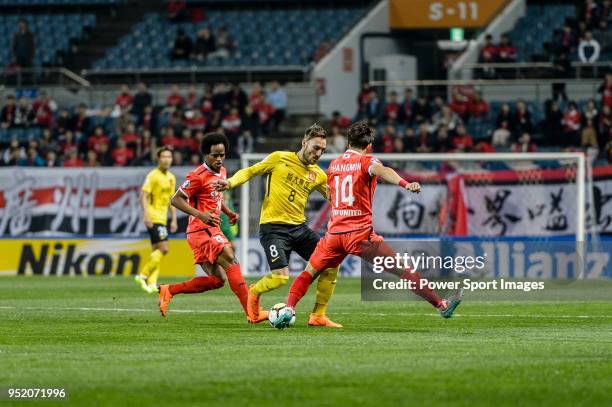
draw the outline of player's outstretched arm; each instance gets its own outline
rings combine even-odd
[[[175,193],[171,199],[171,204],[178,209],[190,215],[200,219],[203,222],[211,226],[219,226],[220,222],[220,219],[214,215],[214,211],[201,212],[196,209],[189,204],[183,192],[179,188]]]
[[[218,191],[223,191],[237,187],[247,182],[252,178],[256,176],[271,172],[274,167],[279,161],[280,153],[276,152],[270,154],[262,161],[251,166],[238,171],[230,178],[226,180],[217,180],[213,183],[213,187]]]
[[[386,167],[381,164],[371,166],[371,175],[379,177],[388,183],[392,184],[397,185],[411,192],[417,193],[421,193],[421,185],[417,182],[409,182],[405,180],[399,176],[396,171],[389,167]]]

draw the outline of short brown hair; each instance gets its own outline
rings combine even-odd
[[[304,138],[307,141],[317,137],[320,137],[326,139],[327,135],[327,134],[324,128],[317,123],[315,123],[312,125],[305,131]]]
[[[355,148],[365,149],[369,145],[373,143],[374,139],[374,130],[370,126],[367,120],[362,120],[350,126],[347,132],[348,145],[351,147],[357,147]]]

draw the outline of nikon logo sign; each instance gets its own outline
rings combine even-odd
[[[28,274],[41,275],[83,275],[136,274],[141,262],[141,254],[132,252],[113,252],[102,250],[85,251],[75,243],[51,243],[33,244],[25,243],[22,247],[17,270],[18,275]]]

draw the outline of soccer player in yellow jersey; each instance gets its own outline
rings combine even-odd
[[[142,268],[139,275],[135,276],[135,281],[148,293],[157,292],[157,281],[159,274],[162,257],[168,252],[168,231],[167,227],[168,209],[171,210],[170,232],[174,233],[177,229],[177,217],[176,208],[170,205],[170,200],[176,189],[176,178],[169,170],[172,163],[172,150],[166,147],[162,147],[157,151],[158,167],[148,174],[141,189],[140,201],[143,208],[144,222],[149,234],[153,250],[147,262]]]
[[[308,260],[321,237],[306,225],[305,206],[311,193],[314,189],[328,199],[326,173],[316,164],[326,147],[326,131],[316,124],[306,130],[299,152],[278,151],[272,153],[262,161],[250,167],[239,170],[230,179],[216,181],[217,190],[223,190],[238,187],[255,176],[267,174],[267,186],[260,217],[260,241],[265,250],[267,259],[271,272],[250,287],[247,308],[248,317],[256,320],[260,309],[259,303],[261,294],[279,288],[288,282],[289,278],[288,264],[291,252],[296,251],[303,259]],[[338,268],[324,270],[319,277],[317,289],[316,303],[308,322],[310,326],[343,327],[328,318],[326,314],[327,305],[336,285]]]

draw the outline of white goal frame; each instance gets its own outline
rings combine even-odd
[[[536,161],[549,161],[569,160],[576,161],[577,207],[584,210],[577,210],[575,238],[576,242],[584,242],[586,238],[585,222],[586,216],[585,206],[586,202],[586,190],[587,164],[591,165],[586,159],[585,154],[580,152],[538,152],[534,153],[428,153],[374,154],[375,157],[383,161],[399,160],[408,161]],[[239,262],[246,266],[248,262],[248,250],[249,230],[250,190],[249,181],[241,186],[240,197],[240,251]],[[265,158],[269,154],[242,154],[241,159],[241,168],[245,168]],[[338,157],[338,154],[324,154],[320,160],[332,160]],[[592,174],[591,168],[588,174]]]

